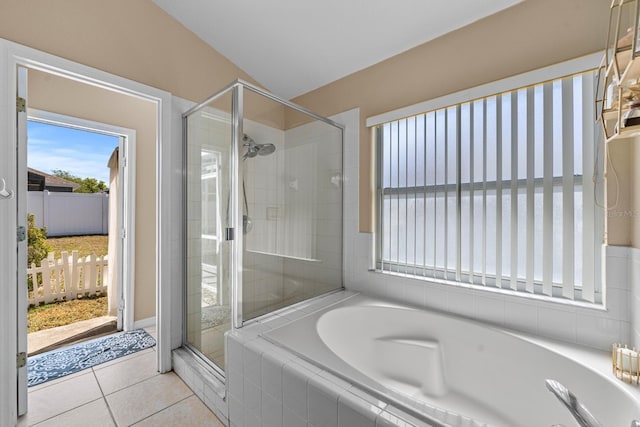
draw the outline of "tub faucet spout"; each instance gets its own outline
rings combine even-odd
[[[545,380],[546,386],[565,406],[571,413],[581,427],[602,427],[602,425],[587,409],[587,408],[578,401],[577,397],[558,381],[549,379]]]

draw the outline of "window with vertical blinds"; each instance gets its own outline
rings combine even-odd
[[[594,113],[595,72],[586,72],[567,77],[439,109],[415,116],[381,124],[376,127],[378,197],[377,266],[380,270],[416,276],[589,302],[600,302],[599,262],[600,258],[599,220],[595,198],[594,173],[597,158]]]

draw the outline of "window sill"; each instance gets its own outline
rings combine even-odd
[[[472,284],[450,280],[430,277],[419,277],[408,274],[387,271],[383,271],[378,269],[370,269],[369,272],[389,276],[395,276],[420,282],[432,283],[450,286],[459,289],[467,289],[471,291],[477,291],[491,295],[499,295],[518,298],[530,302],[535,302],[546,303],[568,307],[578,308],[592,310],[600,312],[608,312],[607,307],[601,303],[594,303],[583,301],[578,301],[543,295],[527,293],[513,290]]]

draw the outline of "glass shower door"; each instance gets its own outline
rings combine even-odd
[[[224,110],[231,106],[230,96],[224,95],[213,104],[185,116],[186,142],[186,234],[187,238],[186,253],[186,346],[224,371],[224,334],[231,326],[230,270],[231,242],[226,241],[224,234],[230,220],[230,184],[232,127],[229,113]]]

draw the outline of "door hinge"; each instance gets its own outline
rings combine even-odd
[[[120,234],[120,238],[122,239],[126,238],[126,229],[122,228]]]
[[[25,241],[26,239],[26,227],[22,226],[18,226],[17,229],[17,241],[20,242]]]
[[[17,368],[21,368],[26,366],[27,357],[26,352],[20,352],[16,354],[16,366]]]
[[[16,100],[16,110],[19,114],[21,112],[26,112],[26,102],[25,98],[19,97],[17,97]]]
[[[127,157],[123,157],[122,160],[122,166],[125,167],[127,166]]]

